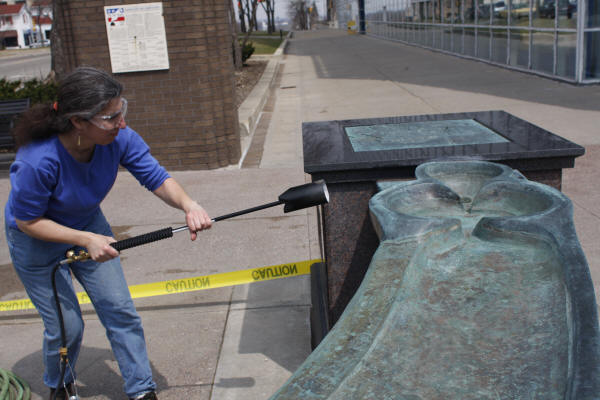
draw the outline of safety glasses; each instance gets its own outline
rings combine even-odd
[[[120,122],[125,118],[127,111],[127,100],[121,96],[122,105],[120,110],[110,115],[97,115],[87,120],[91,123],[97,127],[103,130],[112,130],[119,126]]]

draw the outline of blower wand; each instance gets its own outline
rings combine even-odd
[[[329,194],[324,180],[311,183],[293,187],[280,195],[277,201],[239,211],[214,218],[212,222],[216,222],[283,204],[285,213],[323,204],[328,203]],[[81,250],[77,253],[73,250],[69,250],[66,254],[66,258],[59,262],[52,271],[52,281],[54,297],[56,304],[61,331],[60,364],[61,376],[59,381],[65,389],[69,399],[78,399],[76,386],[73,394],[71,389],[64,384],[64,377],[69,363],[64,322],[56,285],[56,275],[61,265],[68,264],[77,261],[87,261],[90,257],[86,250]],[[178,228],[166,228],[112,243],[111,246],[120,251],[171,237],[175,233],[187,230],[190,228],[186,225]],[[52,400],[56,400],[58,390],[55,390],[52,396]]]
[[[212,221],[216,222],[246,214],[284,204],[284,213],[290,212],[327,203],[329,202],[329,195],[325,181],[317,181],[315,182],[293,187],[287,190],[279,196],[277,201],[242,210],[214,218]],[[174,233],[188,230],[190,228],[186,225],[176,228],[170,227],[140,235],[112,243],[111,246],[120,251],[156,241],[172,237]],[[89,259],[89,254],[84,250],[80,250],[78,254],[69,249],[64,260],[60,261],[61,265],[77,261],[83,261]]]

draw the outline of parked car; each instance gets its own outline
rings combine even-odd
[[[524,2],[522,3],[512,3],[511,6],[510,12],[513,19],[528,18],[529,14],[530,7],[528,2]],[[499,11],[497,16],[507,19],[508,15],[508,7],[503,8],[505,9]],[[535,4],[532,10],[535,14],[536,10]]]
[[[478,20],[486,20],[490,18],[490,5],[488,4],[480,4],[477,8],[477,14]],[[473,7],[469,8],[465,11],[465,19],[473,21],[475,17],[475,13]]]
[[[556,13],[555,0],[545,0],[540,7],[540,17],[545,18],[554,18]],[[576,10],[576,5],[569,2],[569,0],[559,0],[558,7],[559,15],[566,15],[568,19],[571,19]]]
[[[528,3],[524,3],[518,4],[519,3],[515,4],[514,5],[514,6],[511,10],[511,14],[513,18],[518,18],[516,19],[524,18],[528,18],[529,16],[530,8]],[[535,13],[536,9],[535,4],[532,8],[532,12]]]
[[[495,3],[494,2],[493,8],[494,16],[499,17],[497,16],[501,16],[501,14],[500,13],[506,10],[506,3],[503,1],[499,1]]]

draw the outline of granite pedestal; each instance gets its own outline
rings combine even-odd
[[[503,111],[482,112],[443,114],[303,123],[304,171],[311,175],[313,181],[321,179],[326,180],[330,194],[330,203],[324,207],[321,220],[323,234],[325,259],[327,264],[329,319],[331,324],[335,323],[358,288],[379,242],[369,218],[368,200],[376,193],[376,181],[395,179],[401,180],[414,179],[415,168],[424,162],[446,160],[481,160],[498,162],[518,170],[527,178],[561,190],[562,168],[573,168],[575,158],[584,154],[585,148]]]

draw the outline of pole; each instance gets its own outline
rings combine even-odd
[[[365,0],[358,0],[359,8],[359,33],[361,34],[365,34],[366,32],[365,17]]]

